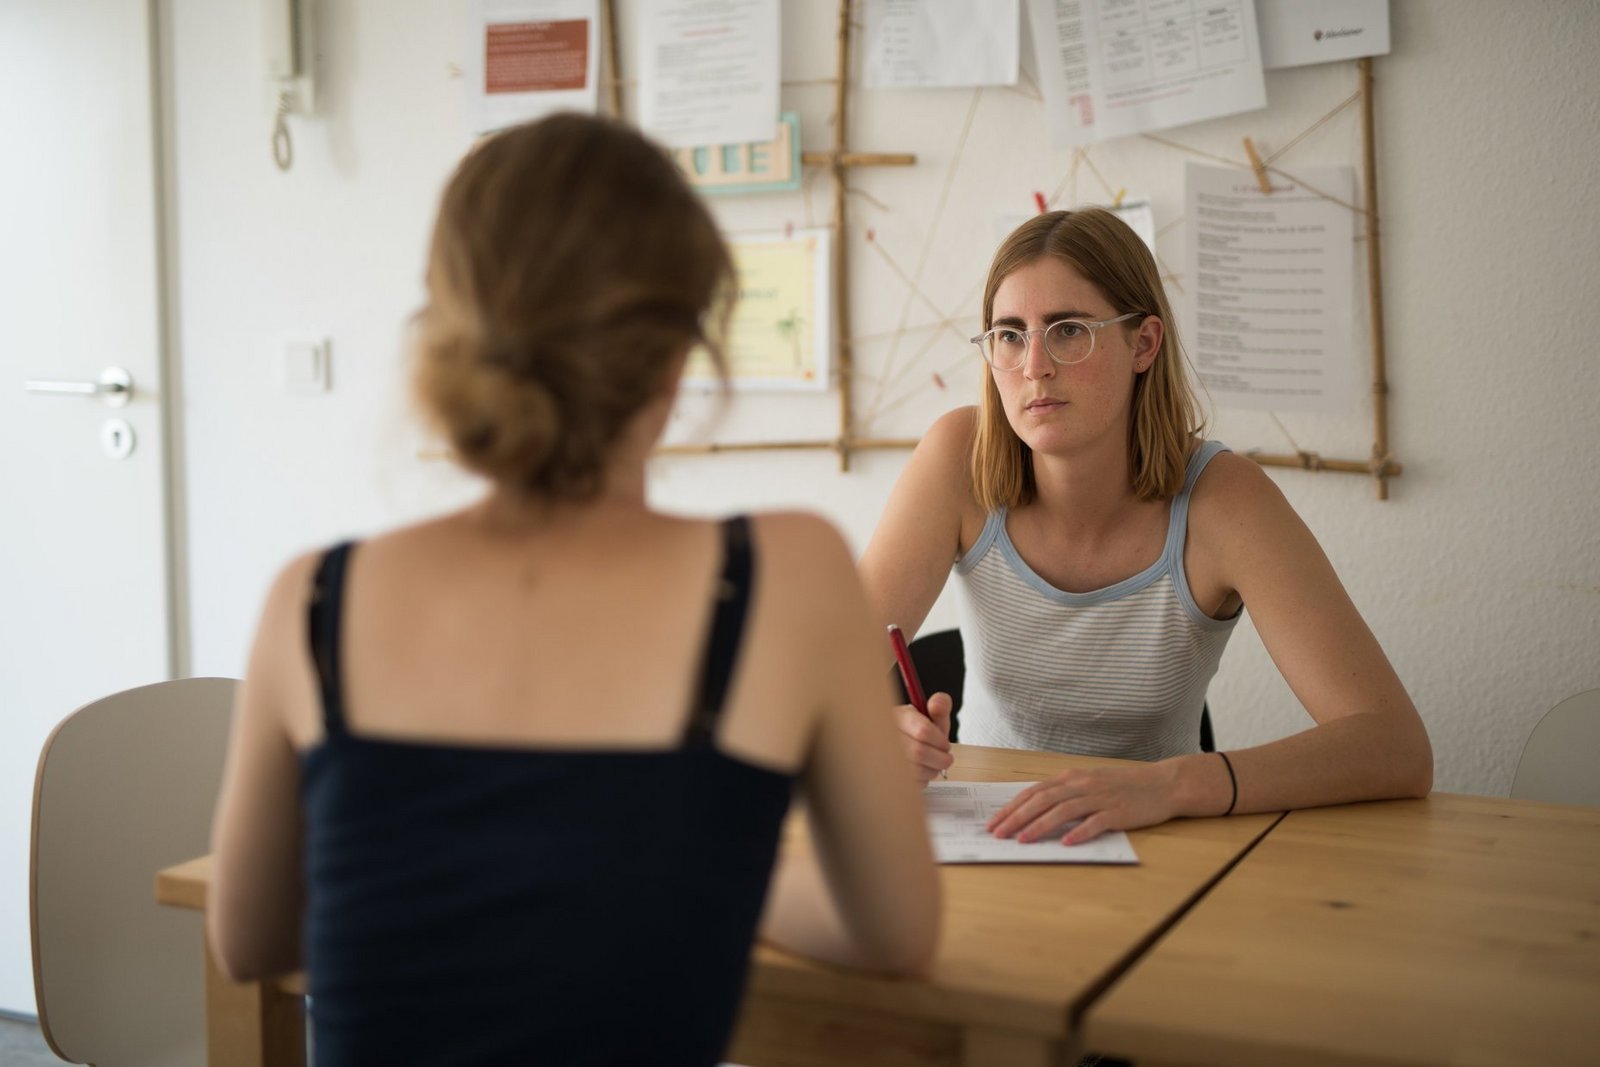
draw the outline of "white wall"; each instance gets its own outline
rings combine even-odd
[[[1504,794],[1525,734],[1554,702],[1600,683],[1600,503],[1591,454],[1600,443],[1591,339],[1600,333],[1597,193],[1600,8],[1574,0],[1509,5],[1483,0],[1397,0],[1393,55],[1378,62],[1378,130],[1391,393],[1391,449],[1406,469],[1383,504],[1363,477],[1276,470],[1273,475],[1317,534],[1414,695],[1434,737],[1439,789]],[[471,487],[441,464],[421,461],[404,409],[402,323],[417,302],[426,231],[440,184],[466,144],[461,81],[451,73],[465,49],[465,0],[319,0],[321,113],[291,120],[297,161],[287,175],[273,168],[261,95],[257,7],[248,0],[164,0],[179,357],[183,380],[193,673],[238,674],[266,581],[288,554],[461,500]],[[976,291],[1003,216],[1029,212],[1034,189],[1068,203],[1106,199],[1100,181],[1152,196],[1161,225],[1182,214],[1182,153],[1136,138],[1096,148],[1073,178],[1070,154],[1048,149],[1041,105],[1025,90],[856,93],[850,137],[855,148],[918,153],[916,168],[858,172],[851,202],[861,228],[852,238],[854,334],[906,333],[860,343],[862,433],[914,437],[939,412],[974,397],[976,362],[959,338],[975,332]],[[861,454],[847,474],[829,454],[773,453],[658,460],[653,491],[663,505],[701,513],[780,504],[821,509],[863,547],[905,453]],[[1272,152],[1354,90],[1350,64],[1269,73],[1269,110],[1170,132],[1175,141],[1237,159],[1246,133]],[[1231,646],[1210,696],[1221,743],[1235,747],[1284,735],[1307,722],[1247,624]],[[1219,411],[1214,434],[1236,446],[1364,459],[1373,440],[1367,412],[1268,419]],[[806,82],[830,75],[834,4],[789,0],[784,9],[785,78]],[[832,403],[743,401],[718,431],[722,437],[833,435]],[[332,339],[335,388],[323,397],[290,397],[277,385],[274,343],[296,333]],[[804,193],[717,204],[731,232],[826,220],[827,179],[813,174]],[[1354,117],[1347,111],[1285,157],[1284,166],[1360,160]],[[801,112],[806,147],[827,147],[828,88],[796,84],[784,104]],[[1181,226],[1157,241],[1168,267],[1182,271]],[[704,423],[690,414],[672,432],[691,439]],[[927,304],[910,296],[900,274],[915,275]],[[931,624],[954,621],[944,601]]]

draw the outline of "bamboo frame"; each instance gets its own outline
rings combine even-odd
[[[848,107],[852,35],[852,0],[840,0],[836,36],[837,75],[834,81],[834,126],[831,150],[824,152],[802,152],[802,165],[828,167],[833,180],[830,227],[834,236],[831,250],[838,388],[839,432],[833,439],[668,445],[656,449],[657,455],[706,455],[728,452],[833,450],[838,455],[840,471],[848,472],[853,452],[863,450],[915,448],[916,439],[857,438],[854,432],[854,345],[851,331],[848,238],[847,172],[850,168],[865,166],[910,166],[918,160],[914,153],[853,152],[848,146]]]
[[[836,451],[842,471],[848,471],[854,451],[915,448],[917,439],[863,438],[855,437],[853,389],[854,355],[850,324],[846,173],[854,166],[902,166],[916,164],[915,154],[855,152],[848,149],[848,100],[853,0],[840,0],[836,41],[835,119],[833,143],[829,152],[802,152],[803,165],[829,167],[833,178],[831,227],[835,236],[832,253],[839,397],[839,435],[831,440],[806,440],[689,444],[660,447],[657,455],[708,455],[733,452],[776,451]],[[1369,57],[1358,59],[1363,183],[1363,203],[1369,298],[1374,440],[1371,457],[1367,461],[1325,458],[1316,452],[1300,451],[1292,454],[1244,453],[1261,466],[1367,475],[1374,479],[1376,498],[1388,500],[1388,479],[1402,475],[1404,466],[1390,455],[1388,432],[1388,392],[1378,205],[1373,64]],[[613,114],[622,116],[614,0],[605,0],[603,33],[611,67],[610,92]],[[1265,170],[1248,137],[1245,143],[1258,178],[1265,181]]]
[[[1373,375],[1374,444],[1369,469],[1376,482],[1376,494],[1379,501],[1388,499],[1387,478],[1401,474],[1401,466],[1390,458],[1388,441],[1386,351],[1381,276],[1381,252],[1377,193],[1373,74],[1371,57],[1363,57],[1359,61],[1366,240]]]

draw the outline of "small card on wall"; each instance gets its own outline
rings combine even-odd
[[[726,346],[732,387],[737,390],[820,391],[829,387],[833,325],[831,281],[831,231],[825,228],[795,229],[789,232],[744,235],[729,240],[738,274],[739,296]],[[698,353],[691,360],[683,382],[688,387],[711,389],[719,383],[707,356]]]
[[[468,80],[469,123],[474,133],[485,133],[536,119],[559,110],[596,111],[598,102],[599,13],[597,0],[479,0],[470,24],[465,73]]]
[[[726,195],[798,190],[801,183],[799,120],[795,112],[786,112],[781,115],[776,138],[770,141],[673,149],[670,154],[689,183],[705,194]]]
[[[1389,0],[1257,0],[1263,66],[1268,69],[1291,67],[1386,54],[1390,52]]]

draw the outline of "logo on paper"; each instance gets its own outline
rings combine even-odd
[[[1364,33],[1364,27],[1354,27],[1352,28],[1342,28],[1325,31],[1320,29],[1314,30],[1313,34],[1314,40],[1321,42],[1324,38],[1331,39],[1356,36]]]

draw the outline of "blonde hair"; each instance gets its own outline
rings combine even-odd
[[[727,373],[721,342],[735,289],[732,259],[709,213],[660,148],[620,122],[586,115],[562,114],[486,137],[462,160],[443,194],[428,256],[425,304],[416,316],[414,391],[426,417],[444,434],[460,464],[522,494],[552,500],[582,500],[597,494],[611,451],[635,415],[664,389],[674,358],[696,344],[705,344],[719,373]]]
[[[1160,318],[1165,328],[1155,363],[1135,377],[1128,444],[1133,493],[1141,501],[1171,497],[1182,489],[1188,454],[1194,439],[1203,428],[1199,405],[1184,369],[1183,350],[1153,256],[1142,240],[1113,213],[1097,207],[1076,211],[1056,211],[1035,216],[1012,232],[996,252],[985,284],[982,313],[984,331],[992,326],[994,297],[1000,285],[1013,271],[1049,255],[1065,261],[1102,293],[1113,307],[1113,316],[1133,312]],[[986,510],[1017,507],[1032,502],[1036,496],[1031,450],[1017,435],[1007,419],[992,373],[984,375],[971,467],[975,496]]]

